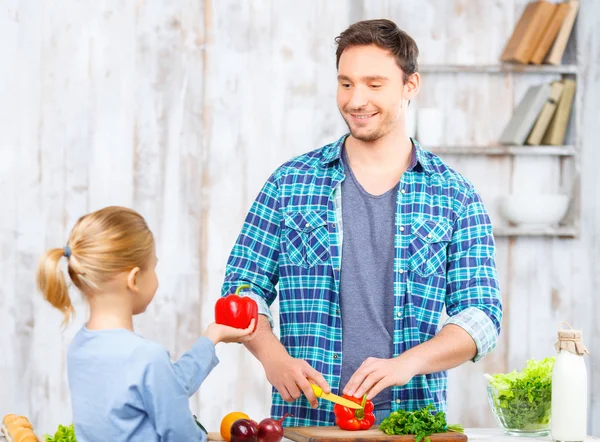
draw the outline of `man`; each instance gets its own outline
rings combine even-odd
[[[282,165],[269,178],[251,208],[227,264],[223,296],[245,282],[253,287],[247,294],[259,303],[259,329],[254,339],[245,345],[262,364],[273,389],[272,415],[294,414],[285,425],[333,425],[332,403],[322,400],[318,404],[309,382],[317,383],[324,391],[373,399],[378,423],[392,411],[402,408],[412,410],[434,404],[437,410],[446,410],[447,370],[470,360],[477,361],[495,348],[500,331],[502,308],[495,265],[495,245],[488,213],[472,184],[405,134],[406,108],[419,91],[420,77],[417,71],[418,49],[413,39],[388,20],[372,20],[355,23],[336,38],[338,78],[337,104],[350,132],[331,144],[298,157]],[[269,307],[276,297],[279,283],[280,341],[273,333]],[[450,318],[437,330],[444,305]]]

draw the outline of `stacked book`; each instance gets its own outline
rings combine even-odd
[[[528,3],[499,59],[504,62],[527,64],[547,64],[556,65],[560,64],[573,27],[579,6],[579,0],[569,0],[559,3],[551,3],[545,0],[540,0]]]
[[[516,108],[511,119],[504,129],[499,141],[500,144],[517,145],[564,145],[566,130],[573,106],[576,84],[575,80],[566,78],[559,81],[555,81],[530,87]]]

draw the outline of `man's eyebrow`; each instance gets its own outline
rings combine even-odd
[[[382,76],[377,75],[373,75],[371,76],[367,76],[361,77],[361,80],[366,81],[389,81],[389,78]],[[338,80],[340,80],[351,81],[351,80],[348,76],[342,75],[338,75]]]
[[[387,77],[378,75],[373,75],[375,76],[368,76],[362,77],[362,80],[371,81],[389,81],[389,79]]]

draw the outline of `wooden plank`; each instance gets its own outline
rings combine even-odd
[[[210,117],[209,109],[206,105],[206,63],[209,29],[205,28],[206,2],[186,2],[179,1],[157,4],[137,1],[135,20],[135,35],[136,69],[133,77],[139,79],[135,86],[134,135],[131,140],[134,154],[134,204],[147,219],[155,235],[160,263],[157,269],[160,285],[154,300],[145,314],[136,319],[136,329],[145,336],[160,343],[168,349],[173,359],[181,357],[203,333],[208,324],[202,321],[205,310],[212,310],[206,292],[201,289],[206,264],[205,247],[207,202],[205,197],[210,190],[207,174],[208,141],[205,137],[206,122]],[[200,412],[200,393],[195,393],[190,399],[190,408],[207,425],[206,421]],[[231,374],[221,365],[220,370],[224,378]]]
[[[102,8],[90,1],[89,19],[89,68],[90,83],[93,87],[93,97],[90,108],[89,147],[90,151],[89,200],[89,210],[93,211],[108,205],[122,205],[131,207],[133,202],[134,166],[134,155],[133,144],[134,134],[135,72],[135,22],[136,6],[134,2],[107,4]]]
[[[414,435],[388,435],[379,430],[377,425],[368,430],[356,431],[345,431],[336,426],[322,426],[320,427],[288,427],[284,429],[284,436],[289,439],[299,442],[358,442],[395,441],[408,442],[416,440]],[[464,442],[468,440],[467,434],[453,432],[431,434],[429,437],[432,442]]]
[[[27,160],[28,171],[24,180],[29,182],[27,195],[22,199],[29,200],[22,216],[22,238],[27,243],[19,246],[20,251],[29,255],[23,277],[23,289],[30,293],[33,330],[30,342],[31,347],[30,360],[45,360],[44,364],[28,364],[25,373],[29,376],[30,394],[30,405],[27,415],[40,433],[55,431],[59,423],[71,423],[70,399],[66,368],[66,356],[69,342],[87,315],[84,300],[74,287],[70,292],[76,311],[74,323],[64,331],[61,327],[62,315],[42,298],[35,286],[34,273],[38,258],[46,249],[64,246],[75,221],[87,211],[88,195],[90,113],[89,40],[86,19],[88,13],[95,13],[83,2],[70,7],[70,14],[64,16],[52,5],[45,3],[41,12],[36,8],[23,18],[24,23],[39,15],[42,19],[41,47],[39,51],[39,67],[40,101],[34,124],[39,127],[38,142]],[[66,260],[60,266],[66,271]],[[27,227],[29,220],[35,221]]]
[[[180,4],[174,3],[152,7],[149,3],[139,2],[136,8],[135,22],[136,34],[134,39],[139,60],[134,76],[141,78],[136,87],[135,119],[132,123],[134,134],[132,146],[135,162],[134,200],[148,220],[157,238],[157,251],[160,261],[157,271],[160,281],[159,291],[149,309],[151,314],[137,318],[136,325],[142,334],[164,345],[175,359],[194,342],[200,330],[196,330],[193,338],[189,335],[186,324],[182,324],[180,314],[186,306],[195,305],[189,295],[198,296],[198,266],[198,257],[195,251],[198,246],[198,229],[187,216],[200,209],[186,199],[199,198],[198,193],[188,193],[185,188],[186,182],[200,187],[196,179],[191,181],[187,166],[199,176],[202,172],[195,157],[186,155],[186,136],[190,144],[198,140],[194,128],[184,125],[186,114],[186,93],[192,101],[202,97],[188,87],[188,78],[203,82],[202,71],[194,65],[185,73],[185,55],[182,50],[182,36],[188,29],[182,28]],[[186,319],[196,321],[196,314]],[[181,255],[188,258],[184,261],[180,260]]]
[[[0,194],[2,198],[3,214],[0,218],[0,297],[0,346],[2,353],[0,360],[0,416],[12,413],[24,414],[29,408],[28,396],[29,388],[28,382],[24,382],[19,388],[15,388],[15,382],[6,381],[21,378],[25,362],[28,357],[26,345],[30,334],[30,327],[22,322],[24,309],[20,308],[20,289],[17,283],[17,270],[20,266],[18,259],[18,219],[17,214],[21,189],[19,176],[23,167],[19,152],[25,143],[36,140],[38,134],[35,109],[40,98],[39,91],[39,82],[34,82],[30,88],[24,91],[23,86],[34,79],[33,72],[27,72],[29,63],[37,67],[35,54],[39,54],[41,37],[41,17],[32,18],[26,29],[29,35],[27,41],[20,40],[20,32],[23,32],[23,25],[19,23],[18,16],[33,8],[16,1],[9,1],[0,17],[0,38],[2,42],[3,67],[0,71],[0,84],[12,86],[3,88],[3,98],[0,104],[0,131],[2,142],[0,149]],[[18,334],[25,332],[23,338]]]
[[[136,330],[142,335],[163,345],[175,360],[181,355],[181,348],[192,344],[186,329],[179,322],[178,309],[192,309],[188,295],[192,291],[199,295],[198,282],[188,268],[199,262],[193,250],[197,247],[197,239],[192,234],[186,243],[181,237],[188,235],[191,227],[181,213],[190,209],[181,202],[184,197],[179,175],[186,160],[192,168],[198,165],[190,158],[183,158],[180,137],[182,132],[183,104],[186,90],[184,77],[188,76],[203,82],[202,72],[194,69],[186,73],[182,71],[182,30],[180,26],[180,2],[153,4],[136,1],[132,25],[135,34],[130,37],[136,61],[132,75],[137,81],[132,87],[131,96],[135,99],[129,120],[131,124],[132,135],[126,148],[132,153],[133,163],[131,196],[135,207],[146,219],[155,236],[159,264],[157,268],[159,287],[153,301],[148,308],[146,314],[134,318]],[[195,314],[187,316],[189,320],[197,319]],[[198,95],[191,94],[190,98],[197,101]],[[189,135],[192,143],[192,131]]]
[[[203,151],[203,164],[204,212],[201,219],[204,231],[201,244],[202,276],[202,301],[201,320],[204,327],[214,320],[214,304],[220,295],[227,258],[241,227],[250,203],[247,187],[257,192],[261,185],[256,174],[263,170],[258,158],[268,164],[269,152],[265,142],[272,139],[265,133],[270,117],[271,96],[268,91],[260,100],[256,94],[260,90],[270,90],[267,84],[271,79],[268,70],[271,65],[270,38],[272,15],[271,2],[250,2],[221,1],[206,3],[204,25],[207,47],[205,62],[205,95],[202,100],[205,128]],[[219,367],[200,388],[199,418],[207,428],[218,428],[222,417],[232,411],[242,411],[258,421],[269,414],[270,402],[270,388],[260,364],[242,345],[222,345],[216,350],[220,361]],[[236,66],[248,66],[243,75]],[[257,178],[249,181],[249,174]]]
[[[600,213],[597,207],[600,190],[600,175],[596,167],[600,162],[600,151],[597,144],[598,120],[600,113],[600,102],[597,98],[600,94],[600,2],[583,0],[575,26],[575,34],[569,43],[575,45],[575,50],[569,51],[569,44],[565,57],[576,58],[583,64],[583,73],[579,84],[584,86],[577,90],[577,104],[574,129],[581,143],[581,218],[582,240],[574,245],[570,281],[573,287],[573,297],[570,303],[573,320],[577,323],[574,327],[583,329],[586,345],[592,356],[587,359],[588,379],[588,417],[589,435],[600,436],[600,348],[600,322],[597,317],[600,310],[600,298],[597,293],[600,282]]]

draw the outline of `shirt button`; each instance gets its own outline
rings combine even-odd
[[[402,270],[401,268],[399,271],[400,274],[403,274],[404,272],[403,268]]]
[[[339,315],[340,311],[339,313],[339,309],[336,309],[335,313],[337,314],[335,315]]]
[[[398,318],[402,317],[402,313],[400,312],[398,312],[397,315]]]
[[[404,189],[401,189],[401,193],[404,194],[406,193]]]
[[[405,229],[404,226],[400,226],[399,229],[402,233]]]
[[[338,355],[336,354],[334,354],[333,358],[336,359],[338,359]]]
[[[307,223],[306,226],[306,228],[310,228],[311,227],[310,223]]]
[[[398,404],[402,403],[401,402],[401,400],[400,399],[396,399],[395,403],[396,402]]]
[[[335,222],[334,224],[333,222],[331,225],[332,228],[335,228],[336,226]]]
[[[430,232],[427,236],[428,238],[432,238],[433,236]]]

